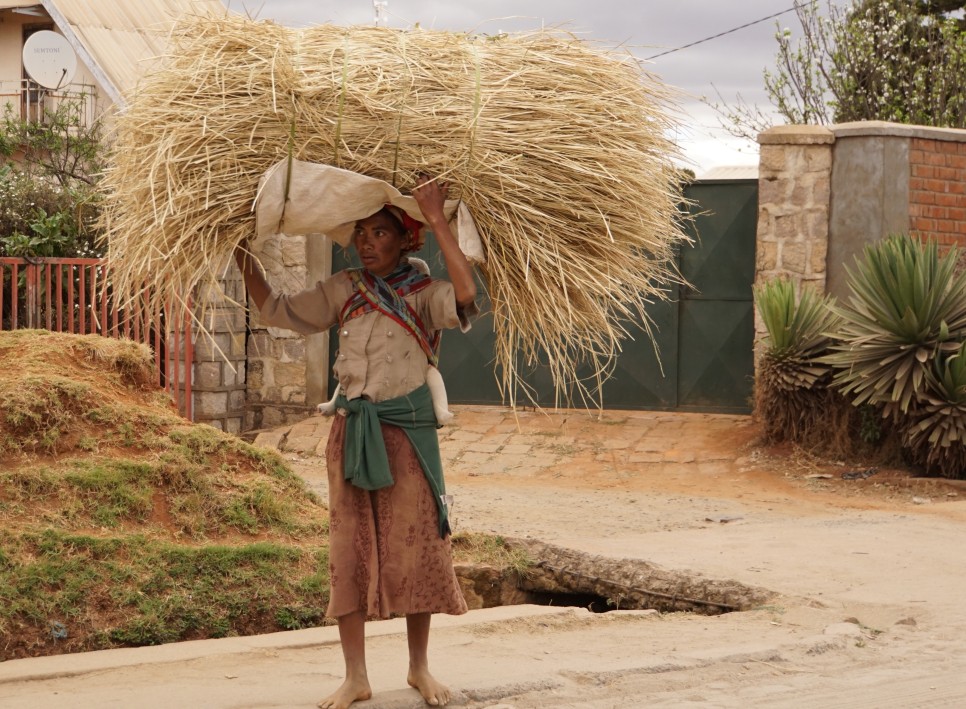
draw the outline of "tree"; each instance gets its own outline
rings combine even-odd
[[[103,166],[105,151],[100,122],[86,120],[83,110],[85,96],[61,100],[38,121],[22,119],[11,104],[7,103],[0,121],[0,202],[0,255],[25,256],[98,256],[96,223],[100,196],[97,184]]]
[[[966,7],[966,0],[857,0],[845,9],[828,0],[824,15],[816,0],[795,7],[803,34],[796,42],[790,29],[778,30],[777,68],[764,71],[765,89],[778,114],[790,124],[825,124],[865,120],[874,120],[947,127],[966,127],[966,97],[962,88],[966,73],[966,38],[962,22],[949,14]],[[756,107],[750,107],[739,98],[736,107],[718,107],[727,128],[738,137],[752,138],[772,124],[769,118]]]

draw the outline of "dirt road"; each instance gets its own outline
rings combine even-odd
[[[533,538],[597,554],[646,560],[673,569],[765,587],[780,594],[764,609],[712,617],[639,611],[592,614],[582,609],[522,607],[475,611],[463,617],[436,619],[431,653],[437,673],[458,689],[455,705],[479,709],[683,707],[966,707],[966,613],[961,594],[966,585],[966,490],[887,469],[853,480],[841,479],[855,464],[815,461],[799,453],[756,450],[752,424],[744,417],[610,412],[601,421],[582,413],[514,415],[500,409],[461,407],[456,425],[443,430],[441,440],[457,528]],[[0,663],[0,707],[309,707],[338,683],[342,664],[334,630],[330,628],[265,636]],[[392,709],[424,705],[405,683],[405,642],[399,621],[369,625],[368,661],[376,695],[359,709]],[[324,472],[320,457],[328,422],[319,418],[261,439],[278,445],[313,487],[324,493]]]

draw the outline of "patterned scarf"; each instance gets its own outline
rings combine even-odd
[[[418,315],[404,299],[406,295],[420,291],[432,282],[430,277],[420,272],[407,261],[402,261],[390,275],[384,279],[374,275],[363,269],[349,269],[347,273],[356,289],[355,293],[348,299],[340,314],[340,324],[375,310],[389,317],[403,327],[415,338],[433,366],[437,366],[440,331],[428,332]]]

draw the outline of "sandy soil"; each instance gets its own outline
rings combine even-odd
[[[628,637],[590,633],[579,640],[587,656],[603,659],[605,670],[572,668],[573,687],[524,691],[500,699],[511,707],[750,706],[966,706],[966,610],[962,601],[966,572],[961,546],[966,540],[966,488],[942,481],[917,479],[903,469],[879,469],[867,478],[843,479],[842,474],[866,470],[861,462],[820,460],[793,449],[763,449],[754,445],[757,433],[748,417],[611,412],[601,420],[582,414],[527,414],[495,420],[490,410],[467,407],[441,438],[456,528],[533,538],[592,553],[651,561],[668,568],[760,586],[781,593],[773,608],[709,619],[673,614],[640,628],[640,621],[627,626]],[[325,493],[318,458],[295,455],[293,461],[314,487]],[[654,657],[622,658],[621,647],[644,632],[649,637]],[[693,644],[707,649],[707,657],[668,660],[695,636]],[[526,641],[515,635],[506,652],[525,653]]]
[[[453,705],[478,709],[635,709],[639,707],[966,707],[966,563],[966,489],[959,485],[913,479],[907,471],[882,469],[865,478],[843,479],[841,474],[866,470],[860,461],[818,461],[797,451],[756,449],[754,426],[744,417],[613,412],[598,420],[583,414],[510,414],[496,409],[460,407],[457,425],[442,429],[441,442],[457,528],[533,538],[610,557],[641,559],[672,569],[764,587],[778,594],[768,607],[713,617],[632,610],[593,615],[587,610],[527,607],[492,609],[435,621],[431,652],[436,672],[457,690]],[[289,633],[0,663],[0,707],[37,709],[44,707],[309,707],[338,684],[343,665],[333,627]],[[426,705],[405,684],[404,626],[396,620],[369,624],[367,654],[375,696],[358,709],[408,709]],[[322,453],[327,423],[319,418],[268,436],[318,492],[325,493]]]

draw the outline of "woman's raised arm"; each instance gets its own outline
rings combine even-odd
[[[247,247],[247,243],[243,242],[235,247],[234,254],[236,262],[243,276],[246,288],[257,308],[261,310],[265,302],[273,292],[256,260]]]
[[[428,226],[434,234],[445,262],[450,281],[453,285],[457,304],[462,307],[468,306],[476,300],[477,290],[472,267],[461,250],[457,240],[450,229],[444,214],[443,209],[449,184],[432,179],[427,176],[421,176],[413,193]]]

